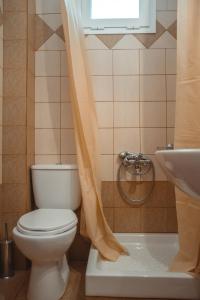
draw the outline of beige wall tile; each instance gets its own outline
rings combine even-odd
[[[75,142],[74,131],[73,129],[61,129],[61,154],[76,154]]]
[[[174,144],[174,128],[167,128],[167,143],[170,144]]]
[[[134,232],[140,232],[141,229],[140,224],[140,217],[141,219],[140,213],[140,209],[138,208],[114,208],[114,232],[127,232],[125,233]]]
[[[111,76],[93,76],[91,77],[92,81],[92,85],[94,97],[95,101],[112,101],[113,99],[113,80]]]
[[[60,100],[60,81],[61,81],[60,77],[36,77],[35,80],[35,101],[38,102],[59,102]]]
[[[140,126],[143,127],[166,127],[167,123],[166,122],[166,103],[164,102],[141,102],[140,107]]]
[[[36,51],[35,56],[35,75],[38,76],[60,76],[60,52],[58,51]]]
[[[75,127],[73,125],[73,119],[71,103],[61,103],[61,128],[71,128]]]
[[[166,74],[176,74],[176,49],[167,49],[166,52]]]
[[[109,129],[105,128],[107,129],[99,129],[100,147],[100,153],[103,154],[113,154],[113,129]]]
[[[118,154],[123,151],[138,152],[140,151],[140,143],[139,128],[118,128],[114,129],[114,153],[117,154]]]
[[[101,180],[104,181],[113,181],[113,155],[101,155],[100,159],[101,171]]]
[[[60,153],[60,130],[56,129],[36,129],[35,132],[35,154],[38,155],[59,155]]]
[[[177,217],[176,208],[167,208],[167,232],[173,232],[177,233],[178,231]]]
[[[164,128],[141,128],[141,147],[142,153],[149,154],[154,154],[154,153],[157,149],[157,147],[164,147],[166,144],[166,129]]]
[[[111,102],[96,102],[96,106],[97,114],[98,124],[100,128],[112,128],[113,126],[113,103]]]
[[[140,74],[165,74],[165,50],[163,49],[143,49],[145,50],[140,50]]]
[[[77,164],[77,156],[75,155],[61,155],[61,163],[64,164]]]
[[[5,12],[10,11],[18,11],[16,12],[26,11],[27,9],[27,1],[25,0],[19,0],[21,1],[15,0],[8,0],[4,1],[4,10]]]
[[[147,75],[145,76],[140,76],[140,97],[141,101],[165,101],[166,99],[166,91],[165,76],[163,75]]]
[[[35,164],[57,164],[61,162],[60,155],[35,155]]]
[[[114,76],[114,100],[117,101],[139,101],[139,76]]]
[[[60,5],[57,1],[51,0],[46,1],[40,0],[36,0],[36,12],[37,14],[42,13],[42,14],[49,13],[60,13]]]
[[[167,100],[170,101],[175,101],[176,99],[176,75],[168,75],[166,76],[167,82]]]
[[[104,43],[95,35],[88,35],[86,36],[85,37],[85,41],[86,49],[89,50],[104,50],[108,49]]]
[[[139,127],[139,102],[115,102],[114,105],[114,127]]]
[[[88,50],[87,53],[88,57],[89,69],[90,75],[112,75],[112,51],[110,50]]]
[[[174,127],[175,125],[175,115],[176,103],[174,102],[167,102],[167,127]]]
[[[60,115],[61,111],[60,110],[61,108],[59,103],[36,103],[35,106],[35,128],[60,128]]]
[[[3,190],[4,191],[3,195],[4,199],[2,207],[2,210],[3,214],[8,213],[15,213],[23,211],[26,206],[27,186],[24,184],[5,184]]]
[[[68,68],[67,58],[66,51],[61,51],[61,76],[68,76],[68,72],[69,66]]]
[[[61,102],[69,102],[70,100],[70,93],[69,88],[70,90],[69,83],[69,79],[66,77],[61,77]]]
[[[148,155],[148,156],[152,161],[154,166],[155,172],[155,180],[158,181],[166,181],[167,179],[167,178],[156,158],[155,155]]]
[[[139,74],[139,50],[115,50],[113,53],[113,71],[114,75],[135,75]]]

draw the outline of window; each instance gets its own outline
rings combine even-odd
[[[139,33],[152,33],[156,31],[156,0],[81,0],[81,7],[83,23],[84,29],[86,34],[104,34]]]

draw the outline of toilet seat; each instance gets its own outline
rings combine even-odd
[[[18,231],[26,235],[39,236],[56,235],[62,233],[71,229],[75,227],[78,221],[76,215],[72,210],[66,209],[38,209],[28,213],[24,215],[18,220],[17,227]]]

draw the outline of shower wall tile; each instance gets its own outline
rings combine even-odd
[[[139,50],[114,50],[113,53],[113,74],[116,75],[135,75],[139,74]]]
[[[112,51],[110,50],[88,50],[87,53],[88,58],[89,68],[90,75],[112,75]]]
[[[45,77],[36,77],[35,80],[35,101],[38,102],[59,102],[60,100],[60,90],[61,78],[59,77],[49,77],[43,76]]]
[[[165,147],[166,143],[166,129],[164,128],[141,128],[141,149],[142,153],[147,154],[154,154],[157,149],[157,147]]]
[[[8,0],[4,1],[4,8],[3,6],[4,12],[16,12],[14,11],[21,12],[26,12],[28,7],[27,6],[27,1],[25,0],[19,0],[21,1],[15,0]]]
[[[168,75],[166,76],[167,86],[167,100],[170,101],[175,101],[176,99],[176,75]]]
[[[140,232],[141,230],[141,210],[138,208],[114,208],[114,221],[115,219],[114,227],[114,231],[117,232],[125,233],[134,232]]]
[[[35,106],[35,120],[36,128],[46,128],[44,129],[53,128],[59,128],[60,126],[60,116],[61,112],[60,111],[60,107],[59,103],[36,103]]]
[[[27,25],[26,27],[27,21],[27,14],[24,12],[5,12],[4,15],[4,33],[3,31],[4,39],[7,40],[26,39],[27,33]]]
[[[140,107],[140,126],[143,127],[166,127],[166,103],[164,102],[141,102]]]
[[[114,101],[139,101],[139,76],[135,75],[137,76],[115,76],[113,77],[114,91]]]
[[[35,132],[35,153],[36,155],[41,154],[49,155],[48,154],[54,155],[58,155],[60,152],[60,130],[58,129],[36,129]]]
[[[115,102],[114,105],[114,127],[117,128],[119,127],[124,128],[128,127],[130,128],[135,127],[139,127],[139,102]]]
[[[143,49],[145,50],[140,50],[140,74],[165,74],[165,49]]]
[[[58,51],[37,51],[35,57],[35,75],[38,76],[60,76],[60,52]]]
[[[112,101],[113,99],[113,81],[112,76],[93,76],[91,77],[92,81],[93,91],[95,101]]]
[[[144,75],[140,76],[140,100],[143,101],[166,101],[166,76],[164,75]]]
[[[176,74],[176,49],[167,49],[166,52],[166,74]]]

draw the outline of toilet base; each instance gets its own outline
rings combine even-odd
[[[65,254],[60,261],[54,262],[49,262],[41,264],[37,262],[32,262],[32,265],[29,285],[27,299],[30,300],[42,300],[46,299],[51,300],[57,300],[61,298],[65,291],[68,282],[69,274],[69,268]]]

